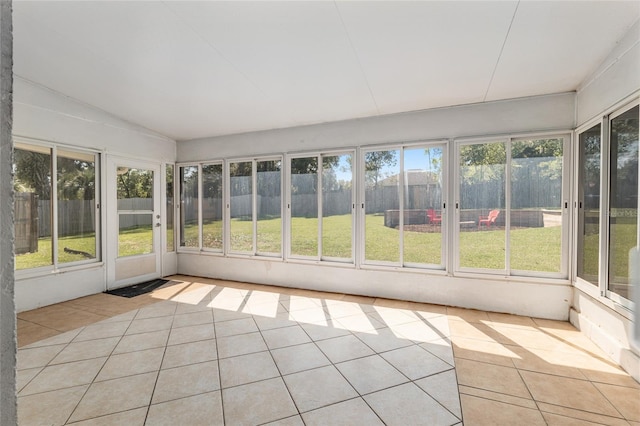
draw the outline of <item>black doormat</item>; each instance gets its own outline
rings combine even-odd
[[[168,282],[169,280],[159,279],[152,280],[125,287],[107,291],[104,293],[123,297],[130,298],[143,294],[150,292]]]

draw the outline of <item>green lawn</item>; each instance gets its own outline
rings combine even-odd
[[[561,255],[561,227],[517,228],[511,231],[511,269],[546,272],[559,272]],[[474,228],[460,233],[460,265],[468,268],[505,269],[505,231],[499,229],[478,231]],[[365,219],[365,258],[371,261],[399,262],[399,230],[384,226],[383,215],[367,215]],[[352,215],[341,215],[323,218],[323,257],[352,258]],[[441,234],[437,232],[422,232],[404,231],[404,263],[441,264]],[[291,250],[294,255],[317,256],[318,220],[314,218],[292,218],[291,224],[292,246]],[[636,226],[631,224],[615,224],[615,248],[612,258],[612,271],[614,276],[626,277],[628,266],[628,249],[634,245],[637,233]],[[121,232],[119,239],[119,255],[123,256],[151,252],[151,227],[142,227]],[[281,253],[281,218],[258,220],[258,252],[263,253]],[[64,237],[59,239],[59,262],[64,263],[87,259],[84,255],[65,252],[65,247],[95,256],[95,235],[80,237]],[[51,265],[51,238],[40,238],[38,252],[16,255],[16,269],[25,269]],[[252,234],[253,226],[251,221],[231,220],[231,246],[233,251],[252,252]],[[204,225],[203,239],[205,247],[222,249],[222,221],[214,221]],[[187,247],[197,247],[197,225],[186,225],[184,242]],[[597,251],[590,250],[585,256],[585,272],[590,273],[597,263]],[[598,246],[589,241],[588,247]]]

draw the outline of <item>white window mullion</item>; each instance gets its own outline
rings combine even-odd
[[[599,284],[600,294],[604,297],[607,293],[607,289],[609,269],[609,254],[608,250],[609,238],[609,216],[610,214],[609,207],[610,157],[609,121],[608,116],[602,118],[601,135],[601,156],[600,201],[600,227],[599,254],[598,259],[600,267],[599,274]]]
[[[398,151],[399,151],[399,162],[400,164],[398,177],[399,205],[399,260],[400,266],[404,266],[404,202],[405,182],[404,159],[404,147],[400,147]]]
[[[511,229],[510,225],[511,219],[511,167],[512,161],[511,148],[513,139],[511,137],[505,141],[505,154],[506,156],[504,177],[505,181],[505,236],[505,264],[506,276],[511,274],[510,262],[511,252],[510,253]]]
[[[198,248],[201,252],[203,249],[203,211],[202,207],[203,189],[203,169],[202,164],[198,164],[198,199],[198,244]]]
[[[323,222],[323,159],[324,159],[323,155],[318,155],[317,158],[317,204],[318,228],[317,226],[318,237],[317,258],[322,260],[322,255],[323,251],[322,246]]]
[[[257,254],[257,162],[254,158],[252,161],[252,214],[253,236],[253,255]]]
[[[50,197],[51,201],[51,224],[50,222],[51,234],[52,264],[55,270],[57,269],[58,263],[58,205],[57,182],[57,148],[55,145],[51,150],[51,187],[50,189],[51,193]]]

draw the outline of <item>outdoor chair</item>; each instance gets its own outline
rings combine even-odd
[[[441,224],[442,219],[441,214],[439,214],[433,209],[428,209],[426,214],[430,224]]]
[[[498,210],[491,210],[488,216],[486,217],[480,216],[478,222],[478,229],[480,229],[483,224],[488,228],[493,224],[494,224],[500,213],[500,211]]]

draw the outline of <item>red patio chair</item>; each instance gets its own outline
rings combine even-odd
[[[489,228],[491,224],[494,224],[500,213],[500,211],[498,210],[491,210],[488,216],[486,217],[480,216],[479,218],[478,225],[478,229],[480,229],[483,224],[488,228]]]
[[[442,219],[441,214],[439,214],[433,209],[428,209],[426,215],[427,213],[427,218],[429,219],[429,223],[434,224],[441,224]]]

